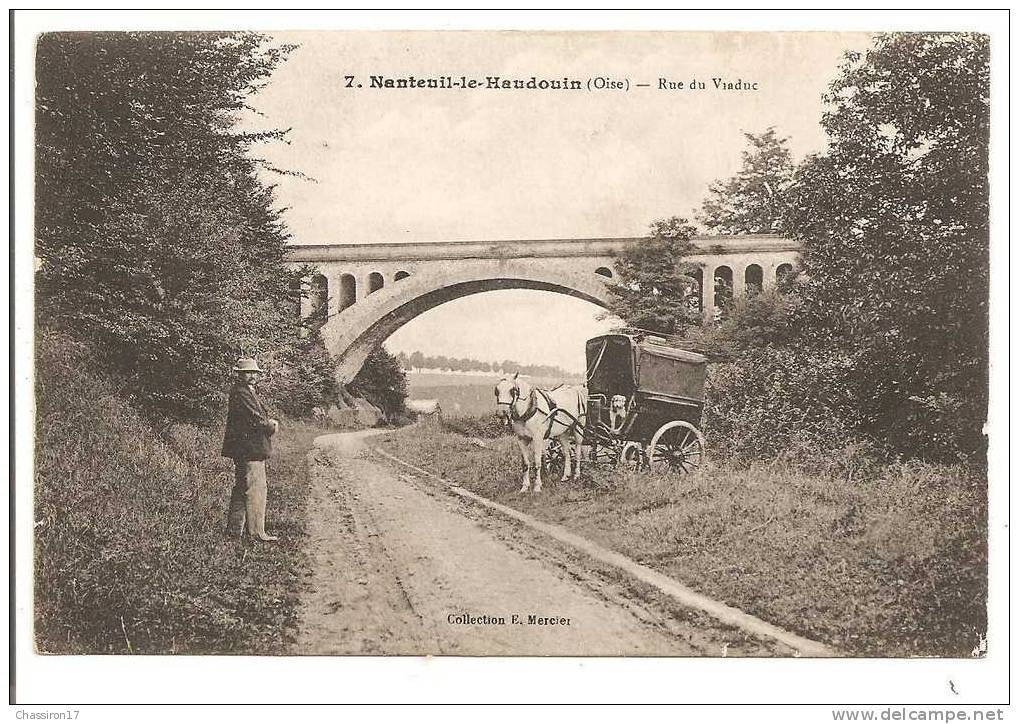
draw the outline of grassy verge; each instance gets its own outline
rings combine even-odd
[[[970,656],[986,626],[986,484],[983,476],[963,468],[914,462],[867,469],[839,468],[809,472],[781,463],[741,469],[710,465],[689,476],[634,474],[605,470],[589,470],[580,486],[549,481],[540,495],[519,494],[519,456],[510,438],[498,438],[482,448],[455,431],[437,425],[409,428],[378,439],[383,448],[472,490],[543,519],[559,523],[684,582],[702,592],[783,627],[830,644],[849,655],[896,656]]]
[[[268,529],[281,535],[280,543],[266,546],[224,539],[226,507],[232,482],[232,463],[220,457],[221,432],[179,425],[156,431],[119,397],[114,382],[91,372],[87,352],[67,340],[43,332],[37,341],[35,524],[35,638],[37,651],[53,653],[280,653],[295,622],[298,585],[306,565],[302,551],[307,484],[306,457],[312,438],[323,430],[303,423],[286,423],[278,438],[276,455],[269,462],[269,498]]]

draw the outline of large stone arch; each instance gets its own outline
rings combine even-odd
[[[603,307],[609,306],[604,277],[594,273],[592,269],[577,269],[561,264],[536,264],[531,260],[460,260],[432,273],[418,273],[404,279],[398,284],[384,287],[351,307],[331,317],[321,330],[330,352],[338,358],[337,380],[344,384],[352,380],[373,348],[420,314],[444,303],[473,294],[502,289],[527,289],[555,292],[580,298]]]

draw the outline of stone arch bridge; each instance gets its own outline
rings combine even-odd
[[[499,289],[533,289],[571,295],[607,307],[606,282],[614,277],[614,256],[629,246],[641,242],[640,238],[579,239],[356,244],[292,245],[287,262],[297,265],[310,264],[318,271],[309,281],[311,293],[301,309],[305,316],[317,305],[326,304],[326,321],[320,330],[331,353],[338,357],[337,378],[344,384],[356,375],[370,351],[411,319],[440,304],[472,294]],[[687,260],[699,266],[699,278],[726,281],[736,297],[755,289],[767,289],[796,264],[798,245],[789,239],[770,235],[695,236],[695,252]],[[715,284],[701,284],[701,310],[711,310],[718,304]]]

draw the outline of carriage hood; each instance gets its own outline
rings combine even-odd
[[[617,394],[632,395],[637,386],[636,369],[636,349],[632,339],[625,335],[613,334],[592,338],[586,343],[587,385],[590,392],[610,395]]]
[[[607,395],[622,394],[628,397],[637,391],[671,399],[702,402],[707,358],[699,354],[647,339],[641,341],[627,334],[610,334],[591,339],[586,344],[587,382],[590,391]]]

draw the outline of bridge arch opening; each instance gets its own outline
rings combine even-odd
[[[369,274],[368,295],[378,291],[384,287],[384,279],[382,274],[378,272],[373,272]]]
[[[690,292],[686,297],[688,308],[697,312],[703,312],[703,298],[704,270],[702,266],[686,272],[694,281],[694,285]]]
[[[415,314],[406,310],[426,307],[440,286],[455,297],[499,288],[550,291],[592,300],[605,306],[608,279],[616,280],[611,259],[642,239],[622,238],[618,239],[564,239],[501,241],[484,240],[456,242],[392,243],[374,246],[361,244],[321,244],[294,246],[288,256],[292,264],[319,263],[329,279],[329,317],[321,332],[332,354],[351,362],[347,371],[336,376],[346,382],[360,367],[362,347],[382,340]],[[747,263],[753,261],[762,266],[762,286],[771,286],[774,280],[794,270],[799,245],[791,240],[769,235],[696,236],[692,267],[702,265],[701,275],[690,282],[691,292],[699,282],[701,295],[690,293],[689,305],[701,307],[706,316],[745,288]],[[369,273],[381,271],[385,275],[383,287],[366,294],[370,285]],[[547,324],[543,334],[556,334],[558,330]],[[390,328],[380,331],[377,325],[385,319]],[[481,285],[469,292],[462,285]]]
[[[752,296],[763,291],[763,270],[761,266],[757,264],[751,264],[746,267],[744,274],[744,278],[745,288],[747,296]]]
[[[309,308],[310,316],[317,317],[324,316],[327,312],[329,289],[328,278],[321,274],[316,274],[310,278],[309,303]]]
[[[785,282],[793,273],[793,265],[789,263],[781,263],[776,269],[776,282],[781,283]]]
[[[355,304],[357,295],[357,283],[355,277],[351,274],[343,274],[340,279],[339,308],[340,312]]]
[[[345,315],[336,318],[334,328],[327,338],[331,351],[338,356],[337,378],[343,383],[353,379],[370,352],[415,318],[446,303],[487,292],[510,290],[528,290],[553,293],[580,299],[602,308],[608,307],[603,284],[593,279],[573,286],[567,281],[560,282],[552,279],[505,277],[468,279],[439,286],[425,278],[414,278],[387,289],[385,293],[371,296],[373,303],[362,302]],[[499,326],[499,308],[468,315],[486,326],[484,332],[490,331],[495,339],[505,338],[507,329]],[[541,330],[533,333],[535,337],[548,337],[548,316],[540,306],[533,313],[534,324]],[[471,335],[453,325],[443,332],[453,340]],[[577,353],[582,355],[583,345],[577,344]]]
[[[733,299],[733,274],[732,269],[728,266],[723,265],[715,268],[714,273],[714,306],[720,308],[725,306]]]
[[[449,369],[474,374],[494,373],[499,370],[549,376],[559,382],[581,380],[585,366],[584,353],[586,339],[610,330],[616,322],[601,319],[601,307],[575,297],[533,290],[505,289],[479,293],[452,300],[427,310],[394,332],[384,343],[391,354],[403,353],[410,358],[416,352],[430,359],[431,366],[445,358],[451,363]],[[479,404],[488,409],[486,400],[458,400],[474,411]],[[539,373],[534,368],[560,368]]]

